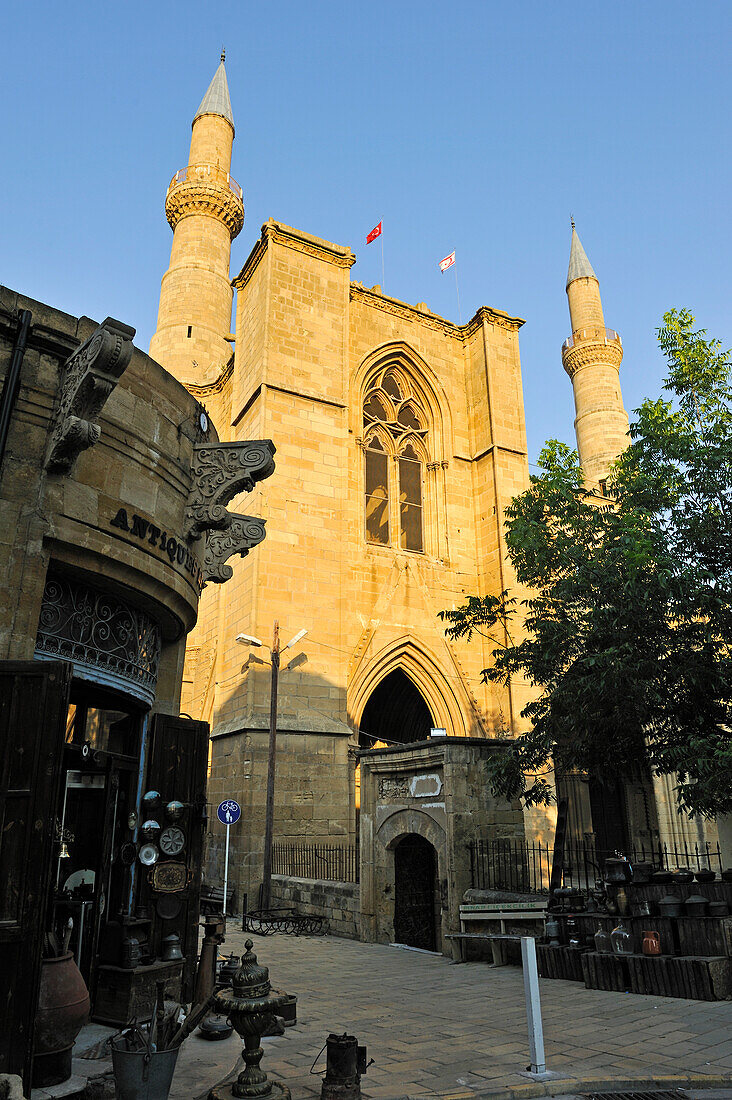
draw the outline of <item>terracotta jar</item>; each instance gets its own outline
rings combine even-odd
[[[77,1035],[88,1019],[90,1008],[90,1001],[87,987],[71,953],[67,953],[58,957],[43,959],[39,1000],[35,1026],[35,1041],[32,1082],[33,1088],[40,1088],[62,1083],[71,1076],[72,1049]]]
[[[648,930],[644,930],[642,934],[642,952],[644,955],[653,956],[661,954],[661,950],[660,937],[658,931]]]

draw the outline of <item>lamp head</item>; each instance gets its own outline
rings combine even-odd
[[[301,629],[298,633],[289,640],[283,648],[284,649],[290,648],[294,645],[306,635],[307,635],[308,631],[307,629]]]
[[[264,644],[256,637],[241,633],[236,636],[236,641],[238,644],[256,647],[260,647]]]

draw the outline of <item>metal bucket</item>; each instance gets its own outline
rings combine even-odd
[[[127,1051],[124,1047],[124,1039],[120,1037],[112,1040],[111,1044],[116,1093],[118,1100],[167,1100],[171,1086],[180,1046],[171,1049],[150,1054],[143,1051]]]

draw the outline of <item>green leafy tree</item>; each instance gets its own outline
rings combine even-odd
[[[470,598],[460,609],[441,613],[448,637],[469,639],[475,631],[495,641],[492,666],[482,672],[484,680],[505,683],[514,675],[526,676],[540,691],[522,712],[532,726],[495,760],[493,789],[508,797],[521,796],[527,805],[546,803],[552,798],[545,771],[555,759],[604,779],[632,773],[639,765],[678,776],[677,798],[686,812],[713,815],[732,811],[732,738],[730,710],[732,688],[732,387],[730,354],[702,330],[694,331],[694,317],[686,309],[665,313],[658,340],[668,363],[667,399],[645,400],[631,426],[631,444],[615,465],[611,481],[612,505],[587,495],[576,452],[553,440],[540,453],[542,471],[506,510],[506,540],[518,581],[531,592],[520,608],[508,591],[500,597]]]

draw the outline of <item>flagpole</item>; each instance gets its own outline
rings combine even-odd
[[[381,239],[381,248],[382,270],[382,293],[385,293],[384,282],[384,258],[383,235],[383,225],[382,227],[382,231],[380,235]]]
[[[457,272],[457,267],[454,263],[455,269],[455,275],[456,289],[458,310],[459,320],[459,324],[462,325],[461,315],[461,311],[459,293],[458,281]]]

